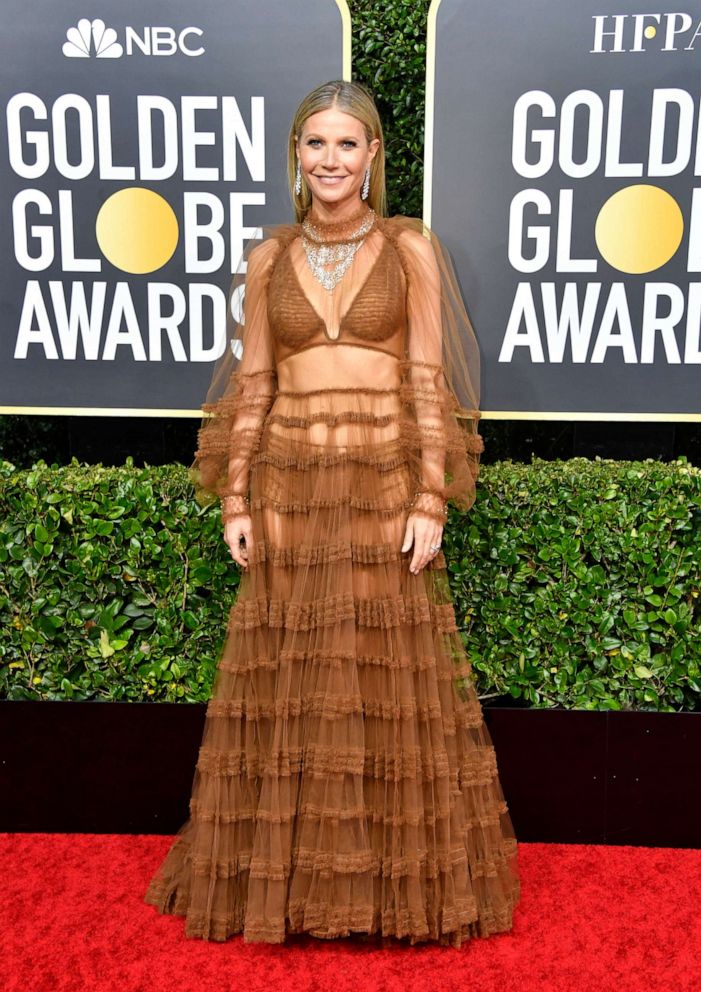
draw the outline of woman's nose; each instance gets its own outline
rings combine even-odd
[[[326,155],[324,159],[324,165],[329,168],[335,166],[335,157],[336,155],[335,150],[330,144],[327,148]]]

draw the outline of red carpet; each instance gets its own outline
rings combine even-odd
[[[0,864],[3,887],[0,914],[0,988],[5,992],[205,992],[292,990],[296,992],[437,992],[441,990],[501,992],[701,992],[701,850],[571,845],[519,844],[522,895],[512,932],[466,942],[460,950],[423,945],[378,949],[349,939],[330,941],[298,936],[286,945],[245,944],[239,935],[224,944],[185,939],[182,917],[163,916],[142,901],[142,893],[171,841],[160,836],[0,834]]]

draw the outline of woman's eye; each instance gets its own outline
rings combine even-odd
[[[356,148],[357,144],[354,140],[350,139],[345,139],[343,144],[352,148]],[[317,145],[321,143],[320,139],[311,138],[307,140],[307,145]]]

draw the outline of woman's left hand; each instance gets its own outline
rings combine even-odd
[[[431,546],[440,548],[443,527],[436,519],[416,513],[408,516],[402,548],[402,552],[409,551],[413,541],[414,551],[409,568],[412,573],[418,573],[439,551],[431,550]]]

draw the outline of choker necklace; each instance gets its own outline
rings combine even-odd
[[[376,214],[372,208],[364,207],[359,211],[342,221],[321,221],[308,212],[302,223],[302,243],[313,274],[319,283],[328,290],[333,290],[346,272],[375,222]],[[329,270],[328,265],[334,266]]]

